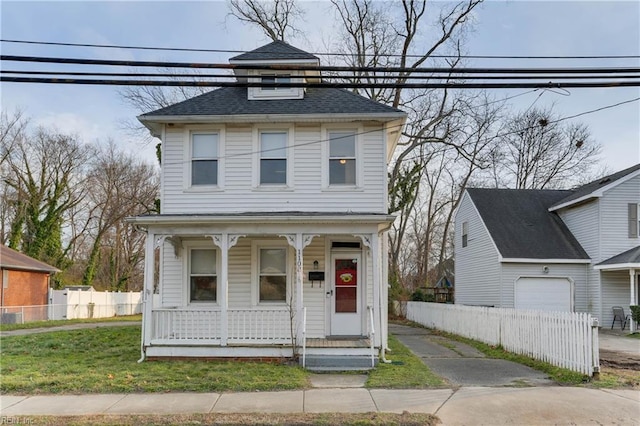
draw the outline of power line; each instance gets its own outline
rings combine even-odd
[[[405,78],[409,80],[514,80],[555,79],[604,79],[608,78],[625,79],[636,79],[640,78],[640,74],[636,75],[632,74],[614,75],[605,74],[581,75],[559,75],[529,76],[525,75],[507,76],[502,76],[490,75],[486,76],[478,75],[465,76],[429,75],[422,75],[407,77],[384,75],[339,74],[339,75],[324,76],[322,80],[337,79],[347,79],[368,80],[391,79]],[[206,78],[237,78],[232,74],[185,73],[150,73],[128,72],[119,73],[111,72],[41,71],[25,70],[0,70],[0,74],[68,76],[105,77],[141,77],[158,78],[162,77],[181,78],[189,78],[193,77],[201,79]]]
[[[287,83],[198,81],[158,80],[124,80],[53,78],[15,77],[0,76],[0,82],[60,84],[87,85],[130,86],[195,87],[236,87],[249,88],[253,87],[262,88],[341,88],[345,89],[362,88],[387,89],[405,88],[410,89],[511,89],[534,88],[601,88],[624,87],[640,87],[640,81],[611,81],[589,82],[555,82],[497,83],[397,83],[390,82],[386,83],[325,82],[321,83],[307,82]]]
[[[51,57],[8,55],[0,55],[0,61],[67,64],[143,67],[172,68],[251,70],[286,71],[370,72],[403,73],[412,73],[480,74],[606,74],[615,74],[636,73],[640,72],[640,68],[634,67],[558,68],[459,68],[425,67],[412,68],[408,67],[380,67],[362,66],[358,67],[346,66],[312,66],[287,64],[255,65],[242,65],[223,63],[203,63],[144,61],[114,60]]]
[[[0,39],[0,42],[8,43],[56,46],[101,48],[116,49],[145,50],[156,51],[174,51],[189,52],[212,53],[225,53],[240,54],[249,52],[244,50],[224,49],[187,48],[169,47],[135,46],[104,44],[77,43],[6,39]],[[453,58],[476,59],[639,59],[640,55],[582,55],[560,56],[539,56],[517,55],[429,55],[429,57],[436,58]],[[381,57],[397,57],[420,58],[425,55],[413,54],[375,54]],[[323,56],[351,56],[347,54],[332,52],[308,52],[314,55]],[[265,50],[264,53],[280,53],[278,52],[270,52]],[[371,54],[365,54],[365,56],[374,56]]]

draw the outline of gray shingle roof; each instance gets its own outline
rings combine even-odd
[[[303,99],[253,100],[247,100],[247,88],[230,87],[228,88],[221,88],[187,100],[140,116],[141,119],[150,118],[154,116],[198,116],[268,114],[316,114],[403,113],[399,110],[363,97],[344,89],[326,88],[307,89]]]
[[[230,61],[248,60],[279,60],[302,59],[308,59],[319,60],[319,58],[314,55],[292,46],[282,41],[275,41],[256,49],[236,56],[231,58]]]
[[[635,263],[640,264],[640,245],[631,249],[598,263],[597,266],[600,265],[631,264]]]
[[[32,271],[51,273],[59,272],[59,269],[40,261],[0,244],[0,267],[3,269],[15,270]]]
[[[640,169],[640,163],[633,166],[610,175],[600,178],[573,190],[571,194],[564,198],[554,203],[550,208],[551,208],[579,199],[592,193],[603,187],[608,185]]]
[[[551,190],[478,189],[470,187],[467,191],[481,216],[501,255],[505,258],[548,259],[572,259],[579,260],[590,258],[556,213],[549,212],[548,208],[559,200],[568,196],[572,191]]]

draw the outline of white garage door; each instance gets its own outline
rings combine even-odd
[[[570,281],[566,278],[521,278],[516,281],[515,290],[515,309],[530,309],[548,311],[572,311],[572,294]]]

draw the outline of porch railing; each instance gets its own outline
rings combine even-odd
[[[207,309],[186,309],[167,308],[152,310],[152,342],[164,344],[179,343],[208,344],[220,345],[231,344],[291,344],[290,328],[290,317],[288,308],[278,309],[227,309],[227,319],[228,327],[225,334],[222,328],[222,311]]]

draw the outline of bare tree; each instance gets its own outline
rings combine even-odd
[[[294,0],[277,0],[267,1],[245,0],[229,0],[230,15],[243,22],[255,25],[261,29],[267,37],[274,41],[279,40],[284,41],[294,36],[298,35],[302,32],[294,25],[294,21],[302,17],[303,13]]]
[[[493,158],[495,170],[493,174],[495,186],[532,189],[545,189],[564,188],[586,182],[593,177],[591,173],[601,151],[601,146],[593,140],[586,125],[578,123],[563,123],[551,108],[545,109],[535,108],[508,118],[505,130],[500,138],[501,151]]]
[[[10,226],[7,240],[10,246],[21,250],[31,256],[59,267],[65,267],[68,261],[67,255],[70,244],[63,244],[63,232],[68,222],[67,212],[81,201],[84,195],[84,189],[79,185],[84,167],[90,157],[91,147],[81,144],[75,136],[62,134],[55,131],[39,128],[34,133],[21,132],[21,137],[14,140],[13,147],[6,159],[8,165],[3,170],[2,182],[5,186],[3,193],[5,201],[15,211],[10,220]]]
[[[148,213],[153,210],[158,191],[158,182],[156,170],[151,165],[141,162],[119,150],[112,141],[98,151],[84,182],[90,189],[86,198],[91,206],[91,213],[87,233],[91,234],[92,242],[87,258],[82,279],[84,285],[92,285],[97,273],[100,272],[100,286],[116,290],[125,290],[139,251],[143,249],[141,236],[129,232],[130,225],[122,224],[125,217]],[[129,244],[132,237],[137,241],[138,250],[134,250]]]

